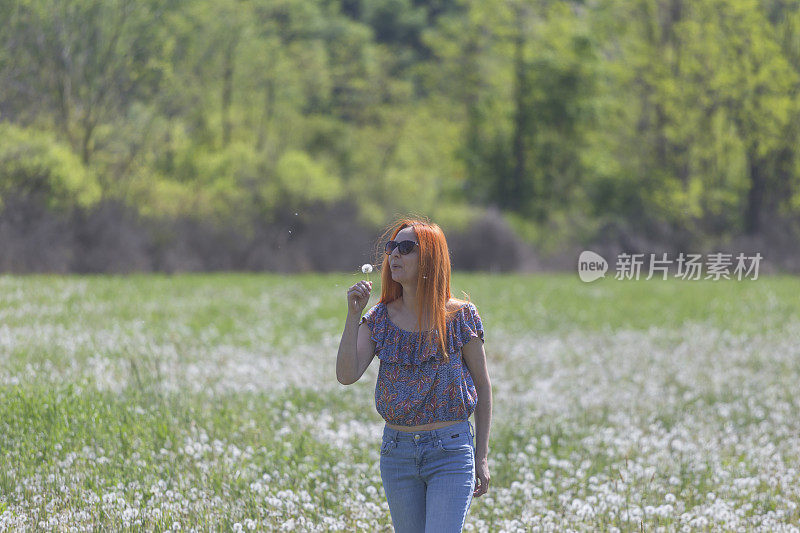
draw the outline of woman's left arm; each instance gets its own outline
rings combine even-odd
[[[490,478],[488,468],[488,441],[491,422],[492,404],[492,395],[491,384],[488,372],[483,340],[473,337],[468,343],[462,346],[462,352],[464,360],[469,370],[476,388],[478,398],[475,410],[476,442],[475,446],[476,474],[479,483],[476,487],[473,496],[478,497],[488,492]]]

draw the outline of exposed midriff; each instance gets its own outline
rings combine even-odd
[[[401,426],[390,424],[387,421],[386,426],[392,429],[399,431],[409,432],[426,431],[443,428],[458,423],[462,421],[438,421],[432,423],[414,426]]]

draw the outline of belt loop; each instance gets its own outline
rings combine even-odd
[[[473,426],[471,420],[468,419],[469,428],[471,437],[475,438]]]

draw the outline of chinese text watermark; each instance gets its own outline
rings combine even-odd
[[[734,257],[734,254],[721,252],[708,254],[704,260],[702,254],[681,253],[676,258],[669,258],[667,253],[657,254],[634,254],[620,253],[616,259],[616,270],[614,278],[618,280],[638,279],[646,275],[643,279],[647,280],[660,275],[664,281],[670,276],[670,269],[675,270],[672,277],[687,280],[753,279],[758,279],[758,269],[762,257],[760,253],[750,256],[740,253]],[[608,262],[597,253],[587,250],[581,253],[578,262],[578,275],[583,282],[590,282],[605,276],[608,269]]]

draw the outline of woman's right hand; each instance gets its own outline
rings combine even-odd
[[[348,303],[348,311],[353,314],[358,314],[359,316],[368,303],[371,291],[372,282],[362,280],[350,287],[347,293]]]

